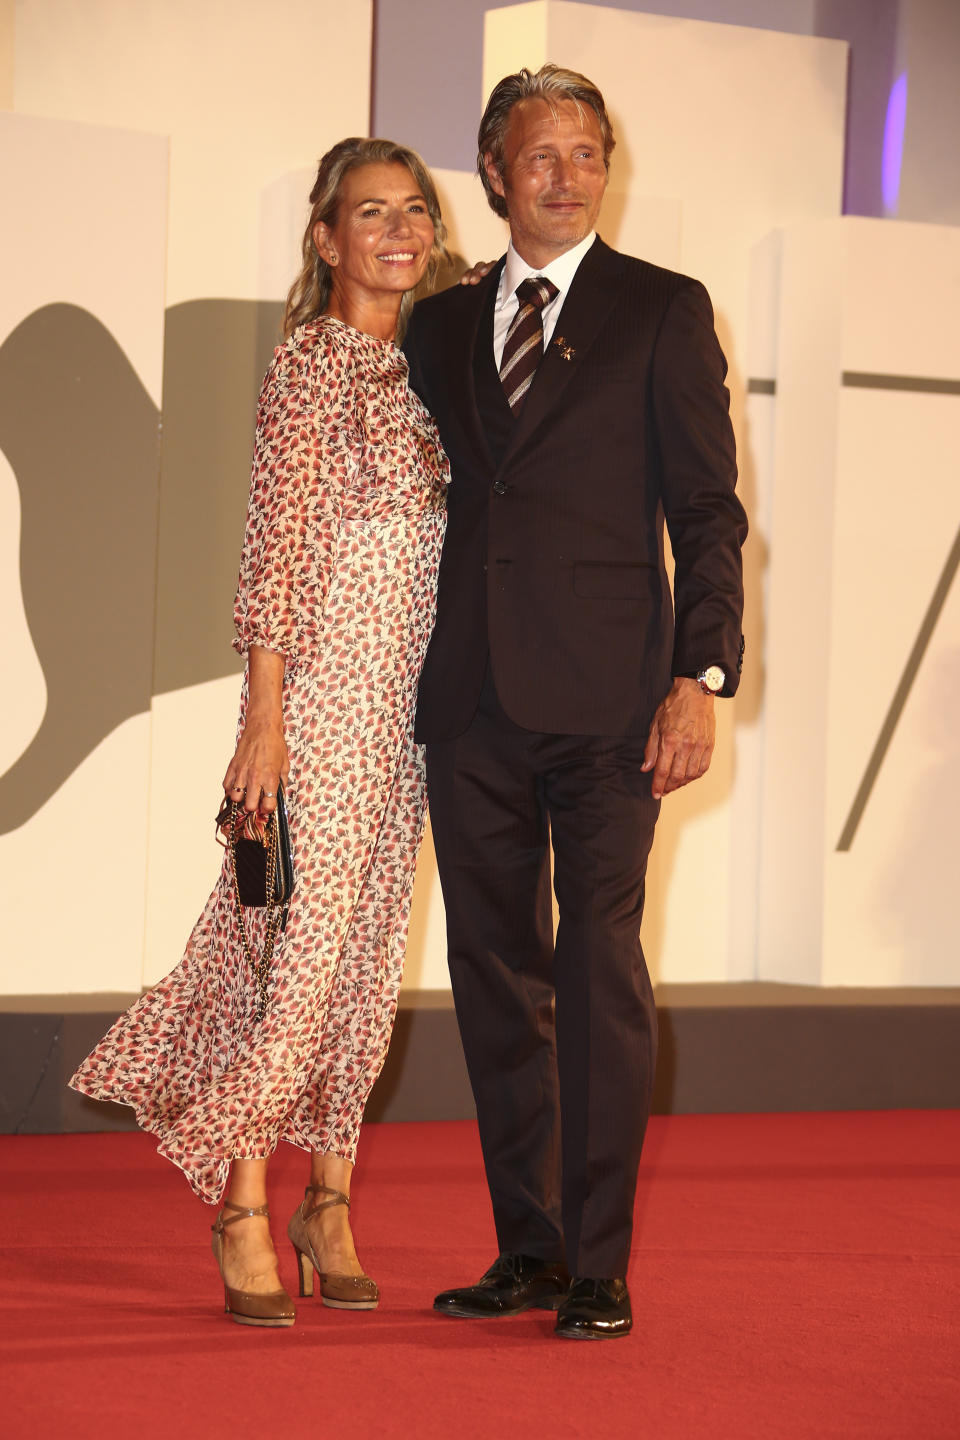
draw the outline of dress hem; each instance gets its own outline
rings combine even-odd
[[[133,1110],[139,1130],[157,1140],[156,1152],[180,1170],[194,1194],[206,1203],[214,1205],[221,1203],[228,1180],[228,1167],[237,1159],[271,1159],[280,1143],[289,1144],[307,1154],[319,1153],[332,1156],[354,1164],[356,1152],[351,1155],[344,1155],[334,1148],[324,1149],[307,1138],[287,1132],[278,1134],[272,1149],[264,1156],[205,1152],[201,1163],[205,1169],[217,1168],[217,1172],[224,1171],[216,1194],[201,1182],[196,1173],[198,1156],[193,1151],[189,1156],[175,1153],[174,1142],[161,1130],[146,1121],[142,1103],[115,1094],[84,1087],[72,1078],[67,1087],[97,1102],[120,1104]]]

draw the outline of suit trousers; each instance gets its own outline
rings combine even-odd
[[[630,1247],[637,1171],[650,1106],[657,1040],[655,1004],[639,937],[646,867],[659,807],[642,766],[645,737],[560,735],[527,731],[510,720],[499,703],[489,663],[478,707],[465,733],[427,745],[428,801],[447,919],[449,961],[455,1005],[478,1114],[480,1135],[500,1250],[565,1261],[572,1274],[594,1278],[625,1276]],[[550,878],[551,842],[558,921],[555,943]]]

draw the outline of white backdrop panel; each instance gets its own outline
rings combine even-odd
[[[5,336],[30,313],[49,303],[68,301],[93,313],[118,342],[156,405],[161,405],[168,148],[167,139],[126,130],[0,113],[0,185],[7,222],[0,229],[0,262],[5,281],[0,291],[0,336]]]
[[[833,520],[833,475],[836,451],[836,399],[841,367],[839,328],[825,319],[841,314],[841,281],[835,261],[834,226],[827,223],[795,227],[776,239],[781,248],[779,292],[768,296],[776,305],[776,412],[774,430],[765,623],[761,846],[757,899],[759,977],[819,983],[822,940],[825,734],[822,718],[827,703],[825,658],[829,637],[830,591],[829,542]]]
[[[314,165],[325,149],[343,136],[368,133],[372,0],[274,0],[268,8],[227,0],[136,0],[34,0],[18,8],[15,53],[16,110],[154,131],[171,137],[168,305],[197,297],[276,298],[260,290],[263,277],[274,273],[271,254],[261,255],[261,213],[272,199],[270,186],[289,170]]]
[[[3,226],[0,253],[4,275],[15,278],[0,296],[0,343],[36,310],[54,302],[68,302],[90,313],[111,335],[156,403],[161,386],[168,146],[164,138],[16,115],[0,115],[0,184],[8,210],[18,224]],[[150,732],[146,689],[142,713],[112,729],[26,824],[0,838],[0,868],[7,920],[0,969],[0,994],[137,989],[142,966]],[[23,609],[15,538],[20,527],[21,485],[30,482],[3,460],[0,493],[8,565],[5,569],[4,706],[0,716],[0,763],[6,771],[26,750],[44,716],[46,688]],[[60,538],[89,548],[92,563],[110,566],[112,537],[100,534]],[[35,425],[56,426],[56,395],[38,395]],[[157,476],[140,468],[148,493],[138,497],[137,513],[155,513]],[[70,606],[71,594],[53,591],[49,606]],[[152,621],[148,618],[141,654],[150,655]],[[136,538],[151,553],[152,533]],[[37,920],[42,924],[42,951],[37,951]],[[77,693],[71,701],[81,707],[87,698]]]
[[[150,718],[146,712],[121,724],[74,770],[46,804],[24,825],[0,838],[4,937],[0,960],[0,994],[135,993],[139,988],[142,968],[147,827],[147,768],[150,740]]]
[[[953,717],[960,695],[960,596],[955,575],[912,680],[907,667],[960,530],[960,394],[905,391],[898,379],[960,382],[960,230],[850,219],[801,227],[785,233],[779,316],[767,717],[763,805],[759,956],[761,977],[837,985],[951,985],[960,979],[954,920],[956,877],[955,817],[960,798],[960,745]],[[850,384],[850,372],[881,377],[882,389]],[[842,849],[839,845],[859,794],[866,799]],[[887,729],[899,688],[909,683],[894,729]],[[890,742],[875,748],[886,727]]]
[[[960,729],[954,721],[960,707],[960,585],[955,576],[848,851],[838,853],[837,842],[960,526],[960,395],[933,395],[844,389],[840,397],[834,549],[833,620],[830,653],[825,848],[827,885],[824,923],[823,982],[827,984],[950,985],[960,984],[960,947],[956,944],[957,815],[960,810]],[[960,284],[954,292],[952,327],[960,323]],[[960,256],[960,231],[953,234]]]

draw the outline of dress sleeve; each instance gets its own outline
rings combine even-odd
[[[328,342],[309,331],[299,332],[276,352],[260,392],[252,475],[238,588],[234,605],[235,649],[245,655],[252,644],[282,654],[289,667],[314,653],[319,642],[342,513],[344,487],[359,462],[359,435],[354,409],[350,356],[335,352]]]

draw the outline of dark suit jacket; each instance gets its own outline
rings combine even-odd
[[[672,679],[716,662],[726,670],[728,696],[736,690],[741,655],[742,547],[747,521],[735,493],[735,450],[725,385],[726,363],[715,335],[710,297],[699,282],[613,251],[598,238],[581,262],[533,385],[501,456],[484,430],[477,404],[473,349],[491,343],[493,309],[502,263],[477,287],[456,287],[416,304],[404,344],[412,383],[436,419],[452,468],[447,532],[440,569],[437,622],[419,684],[417,740],[448,739],[464,730],[473,716],[489,654],[499,699],[512,720],[530,730],[572,734],[644,734]],[[664,516],[675,558],[674,615],[663,555]]]

